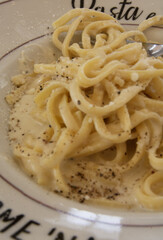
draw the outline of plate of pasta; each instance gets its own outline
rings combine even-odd
[[[33,1],[1,0],[0,5],[0,13],[2,25],[0,32],[0,97],[1,101],[0,122],[0,231],[0,239],[32,240],[36,239],[45,240],[121,240],[138,239],[142,240],[149,239],[161,240],[163,235],[163,59],[161,55],[156,57],[150,56],[144,47],[144,43],[163,44],[163,26],[162,5],[161,0],[144,2],[123,0],[119,1],[74,0],[70,1],[49,0]]]

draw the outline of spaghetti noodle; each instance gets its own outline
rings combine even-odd
[[[53,23],[54,31],[52,39],[55,46],[61,51],[62,55],[55,61],[50,64],[35,64],[33,74],[20,74],[12,79],[15,89],[5,98],[12,107],[9,125],[10,125],[9,134],[13,149],[13,154],[28,174],[34,178],[38,183],[47,187],[51,190],[64,196],[81,202],[100,203],[109,206],[142,207],[157,210],[163,209],[163,139],[162,135],[163,117],[163,61],[161,57],[155,58],[148,57],[146,52],[143,48],[141,41],[147,41],[143,31],[151,26],[163,24],[163,17],[157,16],[140,24],[137,30],[127,31],[113,18],[106,14],[86,9],[75,9],[67,13]],[[137,42],[126,44],[126,39],[131,38]],[[75,42],[76,35],[81,39]]]

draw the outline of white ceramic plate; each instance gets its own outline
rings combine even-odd
[[[89,207],[63,198],[47,191],[38,186],[20,171],[16,165],[12,160],[9,146],[7,138],[7,128],[8,108],[4,98],[10,87],[10,77],[19,71],[17,61],[23,49],[28,49],[29,45],[36,46],[35,43],[44,44],[50,47],[50,34],[52,30],[51,23],[58,17],[67,11],[75,7],[90,7],[97,10],[112,14],[127,28],[134,28],[143,20],[150,16],[163,13],[163,9],[162,0],[97,0],[25,0],[0,0],[0,203],[0,240],[7,240],[11,239],[22,240],[105,240],[138,240],[154,240],[163,240],[163,213],[159,212],[137,212],[121,210],[110,210],[99,207]],[[148,34],[151,40],[157,40],[161,41],[163,38],[163,30],[160,28],[153,28]]]

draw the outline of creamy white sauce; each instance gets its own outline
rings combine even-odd
[[[96,198],[103,197],[123,204],[128,208],[138,208],[139,206],[135,197],[135,189],[140,184],[140,180],[144,174],[145,170],[143,163],[140,164],[126,174],[121,174],[117,166],[117,170],[109,161],[105,166],[105,162],[112,158],[115,152],[110,150],[105,151],[100,154],[96,154],[88,157],[83,157],[71,159],[65,159],[61,166],[63,175],[71,190],[66,196],[62,191],[58,191],[55,186],[55,178],[52,170],[47,170],[41,166],[41,161],[49,156],[53,150],[55,143],[47,143],[44,141],[43,134],[47,130],[48,126],[46,122],[41,120],[40,116],[35,113],[36,106],[34,102],[34,96],[33,91],[28,90],[35,88],[35,82],[29,86],[29,88],[19,102],[17,102],[11,112],[9,125],[10,125],[9,135],[14,154],[24,168],[25,172],[36,180],[40,184],[55,192],[62,194],[69,198],[76,199],[81,202],[86,201],[91,198]],[[27,148],[23,146],[25,141]],[[17,149],[19,145],[19,152]],[[21,157],[19,155],[21,151]]]

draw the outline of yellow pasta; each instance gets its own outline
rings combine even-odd
[[[149,27],[163,23],[163,16],[158,16],[144,21],[136,30],[127,31],[113,18],[106,14],[86,9],[74,9],[64,15],[53,23],[54,31],[52,39],[54,44],[61,52],[61,56],[55,61],[50,64],[34,64],[34,73],[15,76],[12,81],[16,88],[5,98],[12,106],[9,124],[9,137],[12,145],[14,157],[19,161],[24,170],[40,184],[65,197],[90,204],[99,204],[111,207],[124,207],[128,208],[162,210],[163,206],[163,92],[163,57],[149,57],[142,45],[141,41],[146,42],[147,38],[143,32]],[[129,38],[136,41],[128,44],[125,40]],[[76,42],[76,36],[81,39]]]

